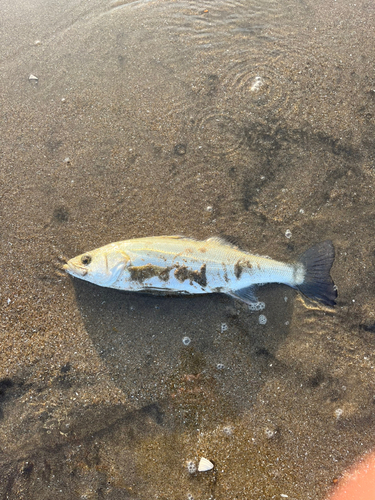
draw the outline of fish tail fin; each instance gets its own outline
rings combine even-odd
[[[335,251],[332,241],[327,240],[313,246],[303,253],[299,259],[297,266],[302,264],[304,272],[304,281],[300,284],[295,286],[302,294],[311,299],[322,303],[329,306],[336,305],[337,289],[330,275],[330,271],[335,257]]]

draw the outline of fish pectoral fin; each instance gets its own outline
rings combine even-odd
[[[227,294],[234,298],[239,300],[249,305],[253,305],[253,304],[258,302],[258,300],[255,294],[254,290],[255,286],[251,286],[247,287],[235,290],[231,290],[227,292]]]

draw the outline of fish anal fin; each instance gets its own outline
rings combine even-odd
[[[249,305],[253,305],[258,302],[258,300],[255,294],[255,288],[254,286],[250,286],[248,287],[247,287],[235,290],[231,290],[227,292],[228,295]]]

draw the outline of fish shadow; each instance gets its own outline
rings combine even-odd
[[[174,418],[188,425],[189,421],[188,415],[196,415],[205,407],[205,414],[212,406],[212,420],[221,420],[239,415],[251,407],[264,383],[277,372],[288,369],[277,362],[276,355],[280,343],[284,342],[289,330],[289,322],[293,305],[293,291],[283,286],[263,286],[258,296],[268,304],[264,311],[251,312],[247,306],[221,294],[214,294],[198,296],[167,296],[125,292],[99,287],[87,282],[73,280],[78,307],[89,335],[112,380],[123,392],[132,405],[139,408],[156,404],[164,412],[175,413]],[[259,314],[267,315],[267,324],[260,324]]]

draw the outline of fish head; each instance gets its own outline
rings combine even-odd
[[[130,263],[130,258],[126,253],[110,245],[82,254],[71,259],[62,267],[69,274],[75,277],[91,282],[100,286],[109,287],[117,280],[122,272]]]

